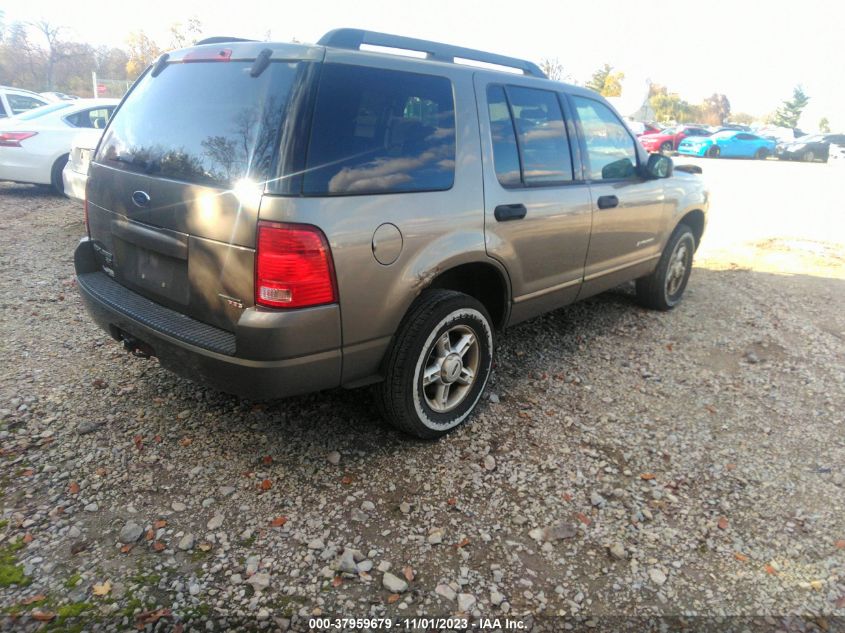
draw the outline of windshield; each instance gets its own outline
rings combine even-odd
[[[795,143],[800,143],[802,144],[812,142],[817,142],[823,140],[823,135],[808,135],[806,136],[800,137],[794,140]]]
[[[133,90],[116,113],[103,139],[95,160],[114,167],[191,183],[230,188],[243,179],[262,181],[268,178],[279,136],[283,115],[299,64],[274,62],[258,77],[250,77],[252,62],[203,62],[167,65],[157,78],[148,73]]]
[[[22,120],[32,120],[55,111],[69,107],[72,103],[54,103],[29,110],[16,116],[17,119]]]

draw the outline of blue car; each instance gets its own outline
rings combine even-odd
[[[747,132],[735,130],[724,130],[707,137],[688,137],[682,140],[677,149],[679,154],[699,156],[718,157],[739,157],[763,159],[775,154],[775,141],[763,138]]]

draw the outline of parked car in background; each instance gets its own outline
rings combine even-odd
[[[63,169],[68,159],[72,140],[79,130],[84,128],[103,129],[118,103],[119,99],[81,99],[52,103],[0,122],[0,180],[50,185],[59,193],[64,192]]]
[[[63,170],[64,193],[70,198],[83,202],[85,197],[88,169],[91,158],[103,133],[102,129],[93,128],[79,131],[71,142],[71,147],[67,163]]]
[[[813,162],[819,160],[827,162],[830,154],[831,146],[845,148],[845,134],[817,134],[804,136],[787,142],[778,143],[776,151],[778,159],[789,160],[800,160],[806,162]]]
[[[758,128],[752,132],[761,137],[774,140],[778,143],[783,142],[790,142],[795,139],[805,136],[807,134],[798,128],[792,128],[773,126],[769,125]]]
[[[272,399],[330,388],[372,385],[382,416],[404,431],[427,439],[442,435],[471,417],[491,373],[495,331],[635,279],[638,301],[654,309],[669,310],[681,301],[705,225],[710,198],[701,178],[661,155],[646,153],[611,105],[594,91],[550,80],[531,62],[421,40],[341,28],[312,45],[215,40],[163,55],[134,85],[110,123],[90,165],[87,186],[87,231],[74,256],[79,291],[93,319],[128,350],[158,357],[161,365],[212,387],[255,399]],[[360,49],[366,45],[426,52],[431,60]],[[521,74],[462,64],[460,58],[511,67]]]
[[[39,95],[51,102],[79,99],[79,97],[59,92],[43,92]]]
[[[26,90],[13,88],[5,86],[0,86],[0,119],[17,115],[32,109],[45,105],[50,102],[39,94]]]
[[[746,125],[738,124],[725,123],[720,126],[716,126],[714,132],[727,131],[740,131],[751,132],[751,127]]]
[[[829,148],[829,153],[828,164],[837,166],[838,167],[845,167],[845,147],[837,144],[831,144]]]
[[[704,156],[713,158],[720,157],[739,157],[765,159],[775,153],[775,142],[746,132],[727,130],[718,132],[706,137],[689,137],[684,139],[678,147],[678,152],[685,155]]]
[[[645,135],[639,137],[640,142],[647,151],[652,152],[667,152],[676,150],[682,140],[690,136],[697,137],[707,136],[711,133],[706,129],[702,127],[688,126],[678,126],[678,127],[666,129],[658,133]]]
[[[652,134],[660,132],[662,128],[656,124],[646,122],[634,121],[627,121],[629,127],[634,134],[639,137],[639,136]]]

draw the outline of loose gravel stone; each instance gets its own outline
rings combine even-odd
[[[178,544],[178,548],[183,551],[192,550],[194,546],[195,542],[195,536],[190,533],[183,535]]]
[[[465,593],[460,593],[457,598],[458,602],[458,612],[469,612],[474,608],[476,603],[476,599],[473,595]]]
[[[623,560],[627,558],[627,553],[623,545],[617,542],[609,546],[608,551],[612,557],[619,560]]]
[[[220,528],[223,524],[224,519],[223,515],[217,514],[212,517],[207,523],[207,529],[212,530],[216,530]]]
[[[385,589],[393,593],[403,593],[408,590],[408,583],[389,572],[385,572],[382,579],[382,583]]]
[[[661,586],[666,582],[667,578],[665,574],[660,569],[654,568],[649,569],[649,576],[652,582],[659,586]]]
[[[457,594],[449,585],[441,583],[437,585],[435,589],[435,593],[451,601],[456,600]]]
[[[120,542],[126,544],[134,543],[139,540],[144,531],[141,526],[133,522],[127,522],[120,531],[119,538]]]

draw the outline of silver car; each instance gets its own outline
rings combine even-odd
[[[681,300],[706,223],[709,196],[695,168],[674,170],[671,158],[646,153],[612,107],[595,92],[550,80],[531,62],[427,41],[351,29],[328,32],[316,46],[215,38],[162,56],[138,80],[109,123],[89,169],[86,202],[88,233],[74,253],[78,286],[93,318],[132,353],[157,356],[165,367],[214,388],[259,400],[333,388],[373,385],[380,411],[397,427],[418,437],[436,438],[470,418],[490,376],[496,334],[506,327],[636,278],[638,299],[646,306],[667,311]],[[424,52],[424,59],[364,49],[367,45]]]

